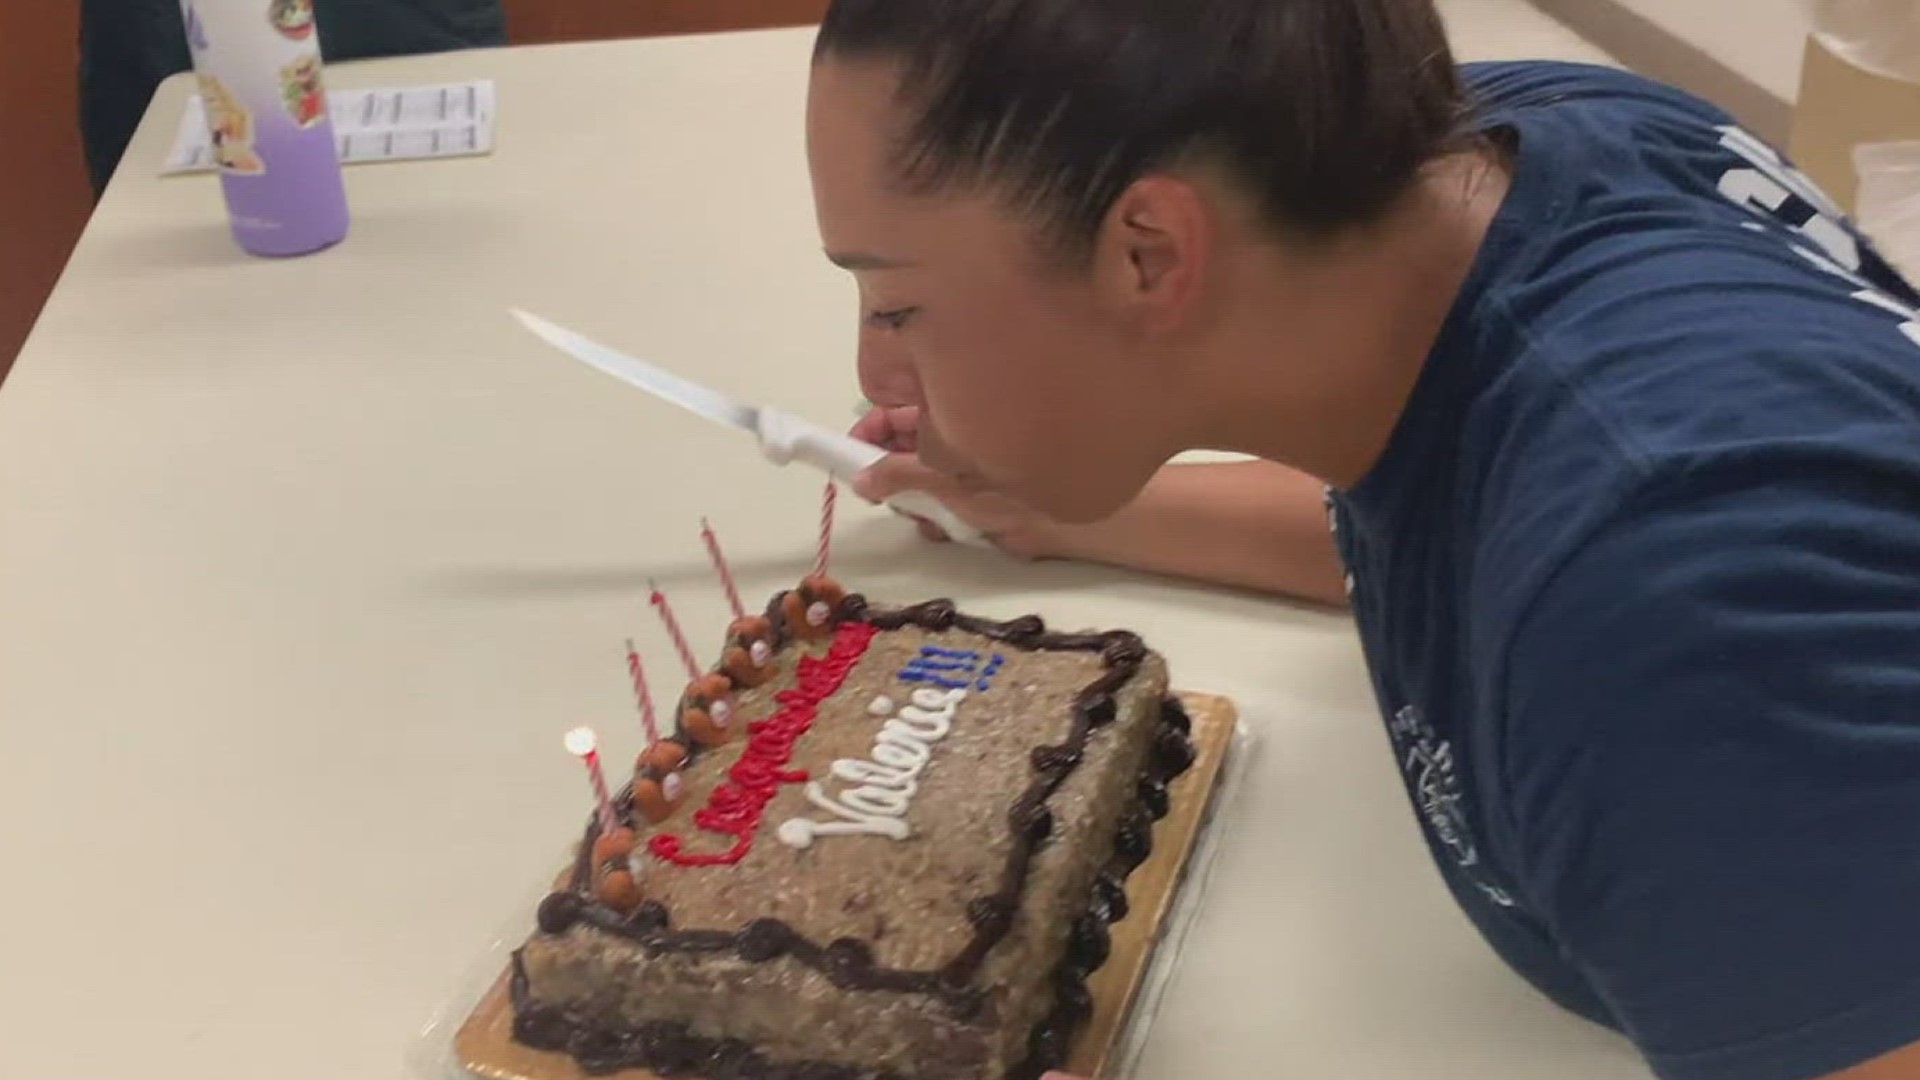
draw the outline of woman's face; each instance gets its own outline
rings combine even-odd
[[[1152,336],[1141,333],[1128,253],[1103,242],[1089,266],[1066,269],[1043,258],[1032,226],[984,193],[908,195],[889,182],[888,135],[897,128],[893,75],[884,65],[825,60],[814,71],[808,108],[808,143],[819,226],[828,256],[855,275],[861,304],[858,361],[863,390],[877,404],[921,407],[920,452],[929,467],[992,487],[1062,520],[1091,521],[1121,508],[1176,447],[1165,446],[1166,382],[1156,371]]]

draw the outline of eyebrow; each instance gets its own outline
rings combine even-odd
[[[834,265],[849,271],[898,269],[913,266],[911,262],[864,252],[841,252],[827,251],[826,256]]]

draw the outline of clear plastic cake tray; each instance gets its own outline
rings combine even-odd
[[[1160,1003],[1181,958],[1184,943],[1204,904],[1208,881],[1255,745],[1229,699],[1205,694],[1181,694],[1193,723],[1194,766],[1170,786],[1171,812],[1156,825],[1154,851],[1127,880],[1130,915],[1113,926],[1109,960],[1087,980],[1094,1000],[1094,1015],[1075,1038],[1067,1067],[1071,1072],[1104,1080],[1130,1080],[1150,1038]],[[535,907],[548,890],[530,891],[412,1042],[407,1065],[418,1080],[586,1080],[586,1075],[569,1057],[529,1049],[511,1040],[511,1009],[504,990],[510,955],[533,929]],[[610,1080],[653,1080],[654,1074],[643,1069],[616,1073]],[[566,853],[558,853],[555,868],[571,861]]]

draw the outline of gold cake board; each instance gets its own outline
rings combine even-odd
[[[1231,700],[1206,694],[1180,694],[1192,722],[1192,742],[1197,755],[1192,767],[1170,785],[1171,810],[1154,828],[1152,853],[1126,880],[1130,914],[1112,927],[1109,960],[1087,979],[1094,1006],[1092,1016],[1076,1037],[1069,1055],[1068,1070],[1084,1077],[1103,1077],[1122,1048],[1122,1034],[1149,971],[1152,951],[1172,910],[1187,861],[1197,842],[1232,741],[1237,715]],[[535,1050],[513,1040],[507,973],[503,972],[454,1036],[454,1055],[464,1069],[487,1080],[590,1080],[587,1074],[565,1053]],[[651,1070],[635,1069],[612,1074],[611,1080],[659,1080]]]

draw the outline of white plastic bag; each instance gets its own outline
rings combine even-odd
[[[1854,160],[1861,179],[1857,203],[1857,222],[1886,257],[1909,278],[1920,282],[1920,141],[1866,144],[1855,149]]]
[[[1805,0],[1813,15],[1815,35],[1838,56],[1869,72],[1905,81],[1920,82],[1920,0]]]

